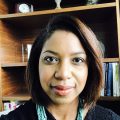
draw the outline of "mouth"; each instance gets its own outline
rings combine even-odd
[[[65,96],[69,94],[71,91],[72,93],[72,91],[74,88],[74,86],[66,86],[62,85],[59,85],[55,86],[51,86],[51,88],[55,94],[61,96]]]

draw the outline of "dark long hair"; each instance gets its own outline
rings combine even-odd
[[[100,60],[102,53],[100,48],[99,43],[95,35],[90,28],[86,25],[79,19],[75,17],[66,15],[58,15],[49,21],[49,22],[45,29],[41,31],[41,32],[33,44],[31,51],[30,57],[28,63],[26,75],[27,82],[29,90],[31,94],[31,96],[34,102],[45,105],[48,105],[50,101],[50,100],[43,90],[40,84],[39,71],[39,60],[42,49],[47,39],[57,30],[64,30],[69,31],[75,34],[79,39],[83,47],[86,52],[88,60],[88,78],[85,87],[80,95],[80,97],[84,99],[85,104],[87,104],[96,103],[96,102],[99,97],[103,82],[102,78],[102,65]]]

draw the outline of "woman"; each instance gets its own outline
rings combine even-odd
[[[40,34],[33,44],[28,64],[26,73],[28,85],[31,94],[32,100],[28,101],[26,104],[21,106],[7,115],[0,118],[0,120],[59,120],[120,120],[120,117],[112,111],[96,105],[96,101],[98,100],[103,85],[102,76],[102,65],[100,59],[102,56],[102,52],[97,39],[93,32],[82,22],[77,18],[70,16],[62,15],[58,15],[60,16],[55,17],[49,22],[47,26]]]

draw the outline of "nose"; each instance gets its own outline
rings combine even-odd
[[[65,80],[70,79],[72,74],[71,71],[71,67],[70,63],[66,61],[67,62],[62,62],[58,67],[55,72],[55,78],[59,80]]]

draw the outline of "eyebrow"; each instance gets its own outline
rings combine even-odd
[[[47,50],[42,53],[44,53],[49,52],[47,53],[51,53],[55,55],[60,55],[58,53],[50,50]],[[85,52],[81,51],[80,52],[76,52],[71,54],[72,55],[83,54],[87,54]]]
[[[50,50],[47,50],[44,52],[43,53],[49,52],[47,53],[51,53],[57,55],[58,55],[58,53]]]

